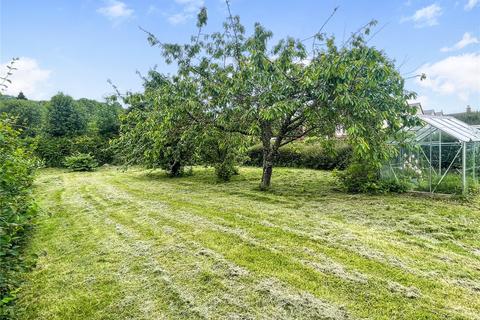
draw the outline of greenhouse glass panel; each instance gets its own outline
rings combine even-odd
[[[408,129],[412,136],[408,148],[403,147],[398,150],[398,155],[393,159],[382,170],[382,176],[390,178],[406,180],[413,185],[413,190],[435,193],[466,193],[470,190],[478,187],[480,174],[480,130],[450,116],[419,115],[423,125]]]

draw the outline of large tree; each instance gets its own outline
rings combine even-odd
[[[72,97],[59,93],[51,98],[48,110],[46,128],[46,132],[50,135],[55,137],[72,136],[80,135],[86,132],[87,126],[87,122],[83,113],[75,106],[75,102]]]
[[[341,45],[337,45],[333,36],[328,36],[321,31],[310,38],[312,50],[307,50],[306,41],[286,37],[272,46],[269,42],[274,34],[257,23],[252,34],[247,36],[238,16],[229,15],[221,32],[206,34],[203,30],[207,21],[206,9],[202,8],[198,16],[197,31],[188,45],[162,43],[154,34],[147,32],[149,44],[159,47],[167,63],[176,63],[177,69],[170,93],[175,93],[177,104],[183,107],[174,109],[189,116],[192,123],[207,125],[228,133],[234,132],[257,138],[263,145],[263,172],[260,187],[264,189],[270,186],[274,163],[280,147],[309,135],[332,137],[339,125],[345,128],[357,154],[373,163],[380,163],[395,151],[387,145],[388,140],[403,133],[401,128],[412,124],[414,111],[406,102],[414,95],[404,89],[404,81],[391,60],[382,51],[370,46],[365,39],[375,22],[367,24]]]

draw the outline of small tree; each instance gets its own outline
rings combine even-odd
[[[88,153],[76,153],[74,154],[66,157],[64,163],[65,167],[73,171],[93,171],[98,167],[98,163],[92,155]]]
[[[146,166],[148,168],[161,168],[165,170],[172,176],[178,176],[182,174],[185,166],[193,163],[196,147],[196,141],[197,135],[186,113],[181,111],[183,107],[179,102],[178,97],[169,91],[173,88],[171,80],[164,78],[159,81],[152,76],[145,80],[145,94],[129,94],[124,100],[130,107],[122,118],[120,130],[121,136],[113,142],[113,147],[126,166],[137,164]],[[150,75],[156,75],[153,70]]]
[[[20,91],[17,97],[17,99],[22,100],[28,100],[22,91]]]

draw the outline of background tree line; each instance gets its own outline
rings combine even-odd
[[[101,164],[114,162],[114,155],[109,146],[109,140],[118,135],[120,124],[120,116],[123,112],[122,106],[114,101],[100,102],[89,99],[84,99],[75,100],[71,97],[60,92],[48,101],[37,101],[29,100],[22,94],[17,97],[0,96],[0,114],[4,114],[11,118],[12,126],[20,131],[20,136],[29,146],[39,158],[43,160],[46,166],[63,166],[66,157],[76,153],[89,153]]]

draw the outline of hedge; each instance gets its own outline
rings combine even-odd
[[[38,164],[35,158],[23,148],[23,142],[19,137],[20,132],[13,129],[10,120],[3,118],[0,122],[0,319],[5,319],[10,317],[8,305],[15,299],[15,290],[18,285],[16,274],[28,265],[23,261],[21,253],[29,231],[33,225],[31,221],[36,211],[36,207],[31,196],[31,189],[34,171]]]
[[[114,162],[114,156],[113,151],[109,146],[109,140],[98,135],[84,135],[71,138],[69,137],[51,137],[46,135],[39,138],[36,149],[37,156],[42,159],[46,167],[64,167],[64,162],[66,157],[79,153],[90,153],[100,165]]]
[[[303,142],[295,142],[280,148],[279,153],[275,161],[275,166],[286,167],[295,167],[328,170],[338,169],[343,170],[349,165],[352,152],[351,146],[341,141],[339,141],[334,144],[333,148],[329,149],[325,148],[320,142],[311,143]],[[246,165],[257,166],[262,166],[262,149],[261,145],[256,145],[249,149],[247,153],[249,159],[245,162]]]

